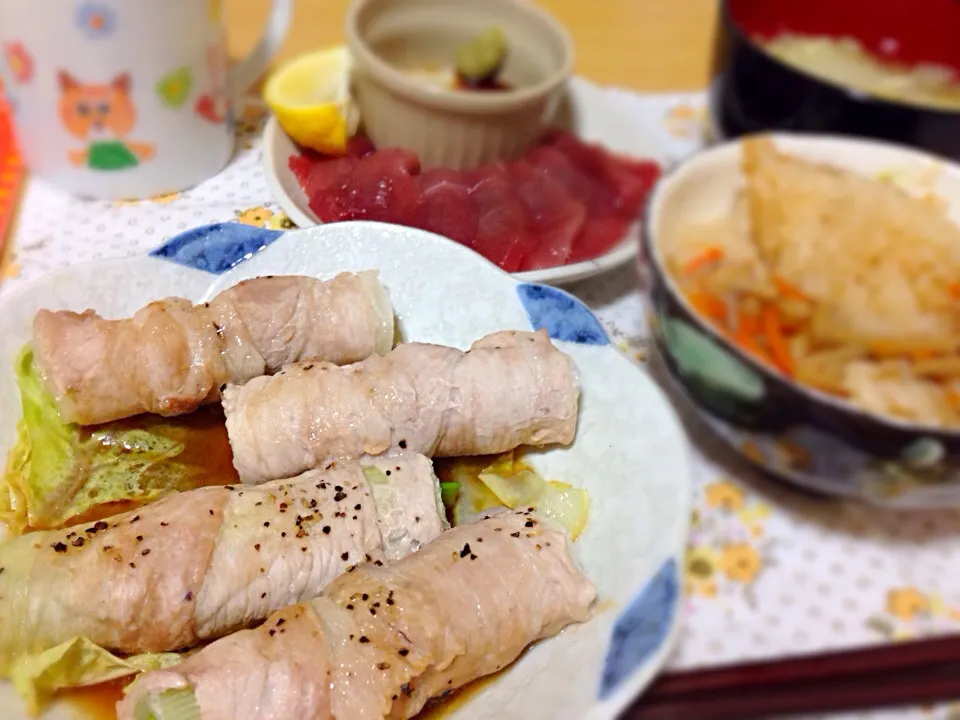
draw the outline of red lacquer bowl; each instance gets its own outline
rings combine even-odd
[[[754,132],[774,130],[860,135],[917,146],[948,157],[960,160],[960,111],[925,107],[881,99],[792,68],[765,52],[757,42],[784,33],[855,38],[871,52],[908,64],[933,63],[960,70],[960,0],[745,0],[723,0],[714,60],[714,72],[710,100],[713,123],[719,138],[730,138]]]

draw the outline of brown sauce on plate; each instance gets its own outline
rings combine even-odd
[[[225,416],[221,405],[217,403],[185,416],[181,420],[184,427],[188,427],[191,431],[184,450],[180,456],[180,460],[205,468],[206,474],[199,485],[224,485],[240,481],[233,464],[233,458],[225,423]]]
[[[220,485],[238,481],[225,424],[225,416],[221,405],[217,403],[203,407],[191,413],[173,418],[161,418],[146,414],[112,422],[107,425],[91,426],[89,432],[109,428],[120,431],[147,428],[158,421],[166,425],[175,426],[178,431],[185,431],[183,437],[184,449],[177,457],[178,461],[191,465],[202,467],[207,471],[203,480],[198,485]]]
[[[124,431],[142,429],[152,429],[158,423],[176,430],[177,436],[184,444],[184,450],[176,457],[177,461],[202,470],[191,477],[190,483],[172,489],[185,492],[199,487],[239,483],[239,478],[233,465],[233,459],[225,424],[225,417],[221,406],[216,404],[204,407],[192,413],[174,418],[162,418],[146,414],[87,428],[83,432],[91,433],[99,431]],[[135,509],[143,504],[130,501],[103,503],[67,521],[65,526],[95,521]],[[37,529],[54,529],[43,527],[39,528],[28,528],[27,532]]]
[[[455,711],[467,704],[473,697],[492,683],[500,676],[500,672],[480,678],[472,682],[444,697],[429,701],[420,713],[415,716],[415,720],[443,720]]]
[[[116,705],[123,697],[123,690],[130,678],[122,679],[93,686],[62,691],[56,695],[56,699],[67,704],[73,712],[77,720],[116,720]]]
[[[445,720],[454,712],[460,709],[473,699],[476,695],[494,683],[517,662],[524,656],[531,646],[527,646],[516,659],[497,672],[477,679],[445,696],[434,699],[428,702],[420,713],[416,715],[414,720]]]

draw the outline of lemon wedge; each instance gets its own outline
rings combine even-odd
[[[291,138],[301,145],[325,154],[344,155],[348,139],[356,132],[359,121],[359,115],[349,93],[350,56],[344,45],[299,56],[282,65],[269,77],[264,88],[264,99],[275,115],[280,126]]]

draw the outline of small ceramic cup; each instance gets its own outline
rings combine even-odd
[[[124,3],[117,0],[44,0],[42,12],[33,0],[4,0],[0,5],[0,66],[13,110],[19,144],[27,166],[35,175],[72,194],[97,199],[144,198],[182,190],[213,176],[228,163],[235,145],[231,119],[233,100],[257,80],[283,39],[289,22],[292,0],[273,0],[273,10],[262,40],[246,60],[228,71],[222,0],[172,0]]]
[[[368,137],[379,147],[397,146],[416,152],[424,168],[441,167],[464,169],[499,160],[517,158],[532,144],[555,115],[573,67],[573,45],[565,29],[554,17],[524,0],[355,0],[348,12],[346,34],[353,61],[353,90]],[[475,92],[430,85],[414,74],[417,70],[452,67],[457,49],[490,26],[499,26],[507,36],[509,50],[500,77],[509,90]]]

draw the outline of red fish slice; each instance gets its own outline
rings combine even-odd
[[[521,270],[530,270],[563,265],[568,261],[575,239],[583,226],[587,216],[586,206],[567,192],[563,186],[524,160],[510,164],[509,169],[516,193],[530,211],[531,228],[540,238],[539,246],[525,258]]]
[[[418,185],[422,193],[415,207],[412,224],[416,227],[445,236],[469,247],[474,246],[478,231],[478,210],[476,202],[470,197],[468,186],[464,184],[463,174],[453,170],[438,168],[417,176]]]
[[[624,211],[631,219],[641,211],[644,200],[660,174],[659,165],[655,162],[615,156],[598,145],[585,143],[575,136],[565,131],[555,130],[550,133],[548,142],[567,156],[573,164],[599,182],[616,190]]]
[[[532,221],[529,210],[516,193],[509,172],[504,164],[499,163],[468,173],[472,185],[470,195],[478,210],[478,233],[472,248],[505,271],[514,272],[520,270],[525,257],[537,249],[540,239],[531,229]]]
[[[542,144],[529,150],[521,159],[510,163],[497,163],[462,172],[442,168],[421,173],[416,155],[397,148],[378,150],[364,137],[352,138],[345,157],[328,158],[307,153],[289,158],[290,167],[308,198],[312,210],[323,223],[366,218],[431,230],[471,248],[508,272],[554,267],[601,256],[619,243],[641,211],[644,200],[659,175],[659,166],[654,162],[617,157],[598,145],[588,144],[569,133],[559,130],[548,133]]]
[[[555,147],[546,146],[533,149],[526,154],[525,159],[544,174],[564,187],[571,196],[581,201],[586,207],[586,219],[579,233],[575,238],[567,262],[575,262],[599,256],[607,252],[624,238],[628,222],[628,215],[635,215],[636,211],[625,211],[622,200],[615,186],[604,183],[588,174],[574,164],[569,157]]]

